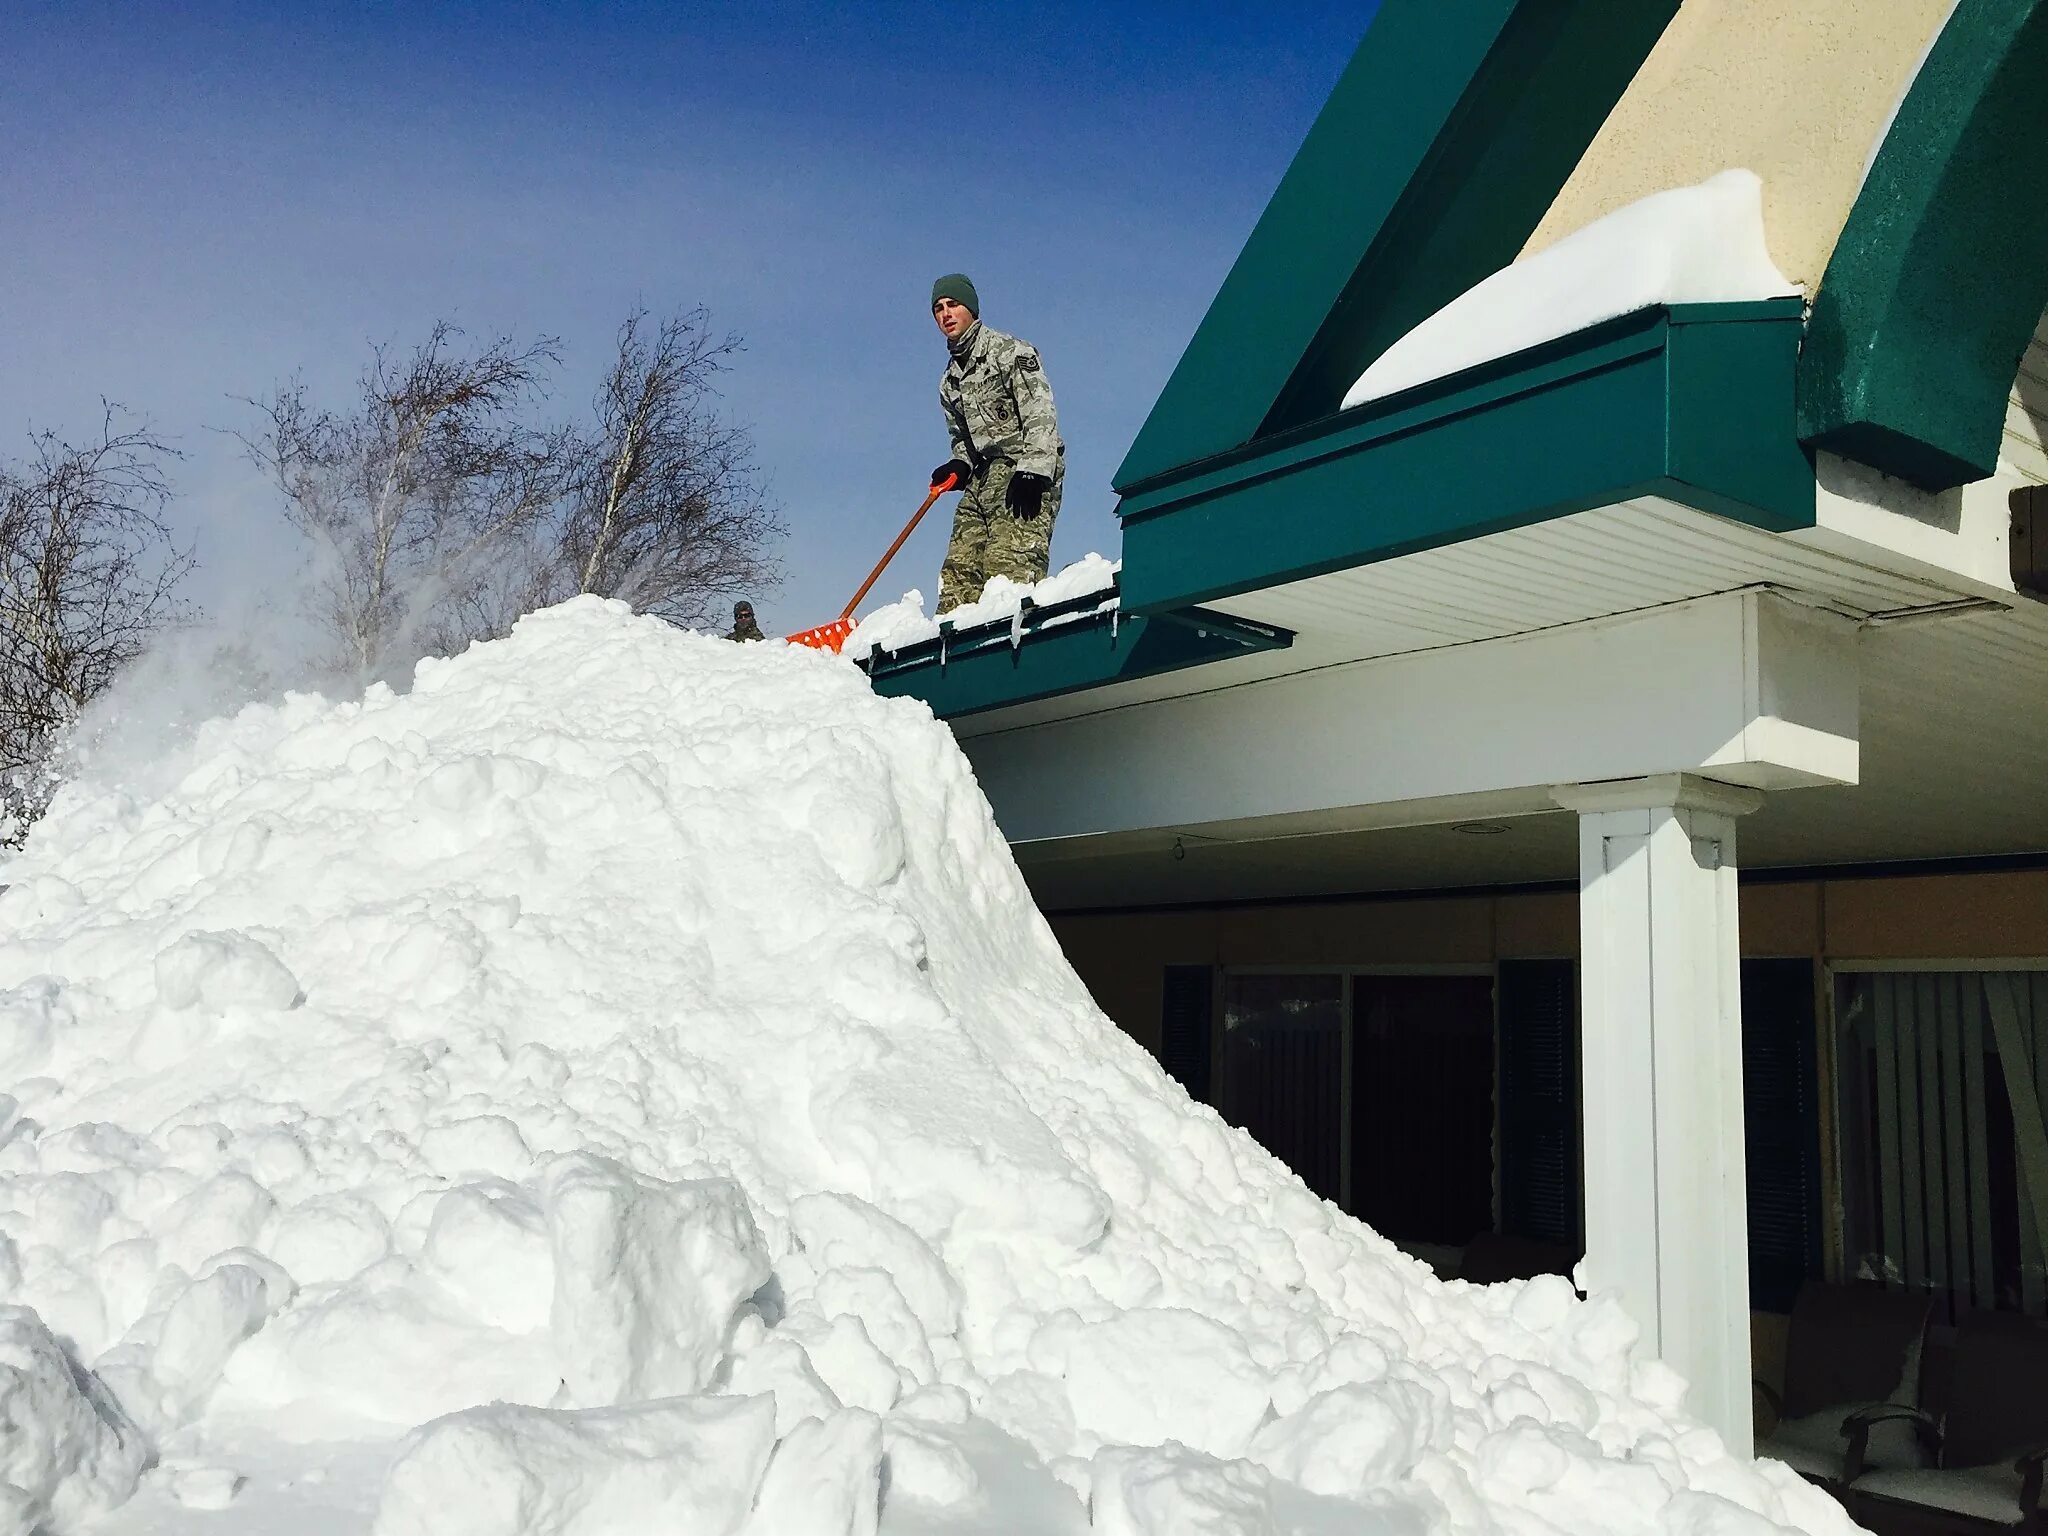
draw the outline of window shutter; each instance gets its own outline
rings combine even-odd
[[[1813,967],[1808,959],[1751,959],[1741,963],[1741,991],[1746,1173],[1751,1304],[1757,1310],[1788,1313],[1804,1279],[1820,1274],[1822,1262],[1819,1121]]]
[[[1165,1068],[1198,1103],[1210,1101],[1214,983],[1212,967],[1204,965],[1170,965],[1165,968],[1160,1059]]]
[[[1576,1249],[1580,1242],[1582,1210],[1580,1100],[1575,962],[1568,960],[1504,960],[1499,963],[1497,1002],[1500,1038],[1501,1231],[1505,1234]]]

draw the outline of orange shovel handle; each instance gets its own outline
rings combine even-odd
[[[958,482],[957,474],[949,474],[944,481],[931,486],[929,493],[869,575],[846,605],[839,617],[842,621],[849,619],[916,528],[924,515],[941,496],[955,487]]]
[[[853,629],[852,615],[918,525],[924,515],[939,498],[958,484],[958,476],[950,473],[943,482],[931,486],[930,492],[835,621],[787,636],[787,643],[838,652]]]

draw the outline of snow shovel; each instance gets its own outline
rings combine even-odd
[[[958,476],[950,473],[944,481],[931,487],[929,493],[869,575],[846,605],[836,620],[787,636],[787,643],[806,646],[838,653],[853,629],[853,614],[918,525],[924,515],[941,496],[956,487]]]

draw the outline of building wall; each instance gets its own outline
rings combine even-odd
[[[2048,313],[2044,315],[2024,353],[2009,402],[1999,461],[2000,474],[2033,484],[2048,483],[2048,423]]]
[[[1695,183],[1727,168],[1746,167],[1763,177],[1767,241],[1780,271],[1810,294],[1815,291],[1859,189],[1867,162],[1926,49],[1950,11],[1950,0],[1874,0],[1854,5],[1808,0],[1686,0],[1523,251],[1529,255],[1607,213],[1659,190]]]
[[[1501,958],[1577,955],[1577,895],[1560,891],[1208,908],[1185,911],[1050,917],[1051,924],[1074,967],[1107,1015],[1150,1049],[1158,1049],[1163,971],[1168,964],[1400,966],[1486,964]],[[1830,961],[2048,959],[2048,870],[1749,884],[1741,890],[1742,946],[1749,956],[1817,956]]]
[[[1151,1050],[1158,1050],[1164,968],[1170,964],[1408,966],[1483,964],[1502,958],[1577,956],[1579,907],[1574,891],[1325,902],[1050,918],[1072,964],[1106,1013]],[[2048,869],[1922,876],[1846,878],[1748,884],[1740,892],[1741,944],[1748,956],[1811,956],[1843,964],[1876,961],[1973,962],[2048,958]],[[1788,1322],[1782,1314],[1752,1314],[1752,1369],[1756,1379],[1782,1389]],[[1835,1190],[1833,1092],[1822,1063],[1823,1187]],[[1840,1265],[1839,1230],[1829,1224],[1827,1264],[1832,1274]]]

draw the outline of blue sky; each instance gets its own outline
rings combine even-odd
[[[218,609],[270,581],[293,552],[265,488],[220,429],[247,424],[246,396],[300,371],[317,392],[344,393],[374,340],[412,341],[443,315],[476,332],[562,338],[562,404],[587,398],[617,323],[636,302],[660,310],[702,304],[747,342],[725,390],[731,415],[749,425],[788,528],[784,583],[758,603],[771,630],[832,616],[915,503],[946,447],[934,393],[944,349],[927,311],[930,278],[960,268],[977,280],[988,320],[1039,345],[1059,402],[1070,465],[1054,563],[1116,546],[1110,475],[1375,8],[1365,3],[940,5],[927,3],[686,5],[15,3],[9,6],[10,87],[0,98],[0,454],[19,455],[29,426],[86,431],[102,394],[132,408],[182,448],[176,515],[203,561],[196,595]],[[878,590],[934,589],[949,502],[929,518]]]

